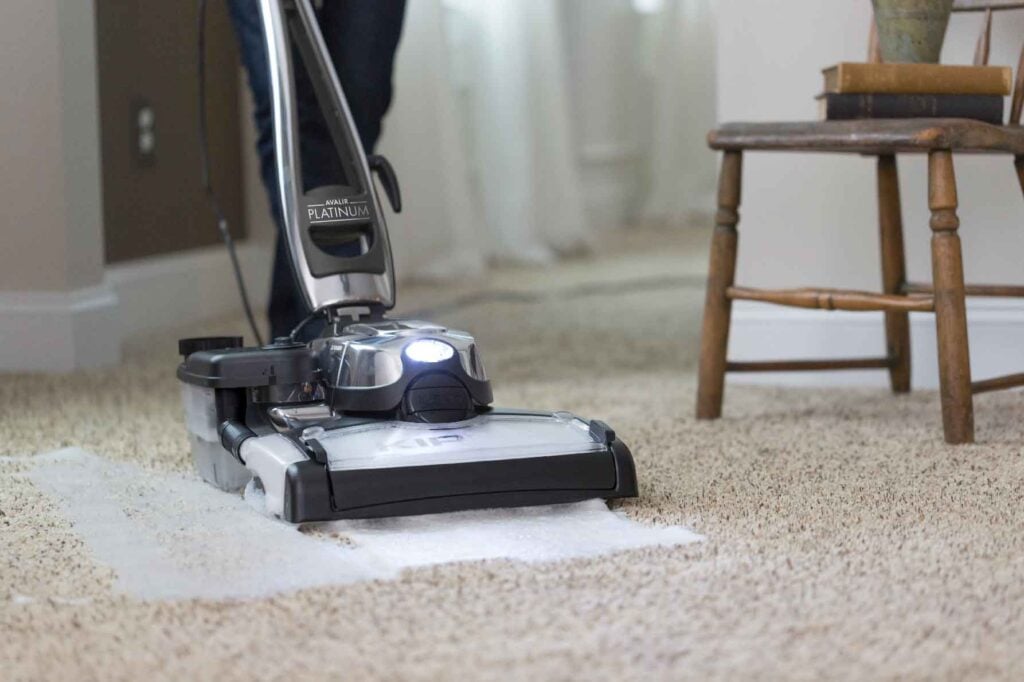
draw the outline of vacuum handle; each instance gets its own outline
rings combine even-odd
[[[399,184],[396,173],[390,163],[383,155],[377,154],[372,154],[367,157],[369,167],[378,177],[388,198],[392,208],[395,213],[400,213],[402,210],[402,199]]]
[[[308,307],[315,311],[361,306],[385,310],[394,306],[394,281],[391,252],[383,211],[377,196],[370,167],[310,0],[259,0],[267,49],[273,108],[275,154],[283,229],[294,275]],[[334,148],[321,151],[335,154],[341,171],[331,184],[316,184],[308,188],[303,175],[300,137],[301,133],[293,61],[305,71]],[[378,171],[392,204],[401,203],[393,170],[384,162]]]

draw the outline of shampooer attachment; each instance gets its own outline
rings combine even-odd
[[[264,347],[244,348],[240,337],[184,339],[178,344],[185,361],[178,367],[193,457],[201,477],[224,490],[238,490],[253,480],[264,490],[268,511],[290,522],[419,514],[486,507],[519,506],[637,496],[637,486],[632,455],[607,425],[565,413],[491,408],[492,390],[472,336],[427,322],[387,320],[383,314],[395,305],[392,260],[385,222],[369,171],[373,166],[395,211],[401,209],[398,183],[386,159],[365,156],[309,0],[261,0],[273,99],[278,187],[292,266],[309,307],[328,321],[322,336],[305,345],[283,337]],[[302,176],[292,61],[293,45],[312,83],[340,162],[331,185],[310,186]]]

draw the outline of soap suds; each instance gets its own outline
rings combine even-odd
[[[423,516],[307,524],[299,528],[254,512],[259,506],[258,491],[248,490],[247,500],[215,489],[195,477],[150,472],[131,464],[109,461],[73,447],[33,459],[27,475],[36,486],[53,497],[97,559],[117,572],[116,590],[144,599],[219,598],[253,598],[317,586],[395,578],[403,569],[462,561],[497,559],[542,562],[601,555],[642,547],[683,545],[703,539],[684,527],[658,527],[639,524],[611,510],[600,500],[555,506],[483,510]]]

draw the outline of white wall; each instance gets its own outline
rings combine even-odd
[[[104,281],[94,20],[92,0],[69,3],[56,0],[11,0],[0,5],[0,83],[4,93],[0,113],[0,146],[4,157],[0,169],[0,239],[0,369],[62,370],[114,362],[118,359],[120,338],[116,326],[116,295]]]
[[[103,273],[102,210],[100,193],[97,96],[93,6],[91,1],[66,4],[55,0],[35,2],[19,0],[5,3],[0,14],[0,84],[4,88],[3,105],[0,109],[0,148],[5,156],[0,167],[0,202],[2,206],[3,259],[0,263],[0,291],[64,291],[101,284]]]
[[[92,0],[14,0],[0,4],[0,85],[4,93],[0,114],[0,206],[0,371],[64,371],[119,362],[122,338],[219,316],[238,316],[240,308],[227,256],[222,246],[104,267],[94,6]],[[254,303],[262,310],[268,287],[272,227],[252,148],[253,135],[247,109],[245,116],[247,219],[251,238],[238,246]]]
[[[752,153],[745,156],[737,283],[755,286],[834,286],[878,289],[879,275],[874,159],[851,156]],[[807,120],[817,117],[815,95],[821,91],[821,68],[839,61],[864,61],[871,13],[870,2],[843,0],[718,0],[717,98],[720,121]],[[961,227],[968,281],[1024,283],[1024,204],[1009,157],[957,157]],[[791,356],[797,343],[814,356],[877,354],[880,350],[880,315],[852,318],[847,315],[737,306],[731,350],[734,356]],[[900,170],[909,279],[930,281],[929,237],[924,156],[901,157]],[[1009,332],[998,324],[987,338],[981,330],[971,336],[976,376],[1020,367],[1024,354],[1007,347],[1002,354],[986,352]],[[1015,65],[1024,33],[1024,12],[997,13],[992,36],[991,64]],[[947,63],[970,63],[981,14],[965,14],[952,18],[941,60]],[[913,327],[922,349],[915,373],[918,385],[934,383],[934,363],[921,354],[930,345],[931,316],[921,316]],[[1013,302],[987,301],[972,309],[1003,320],[1012,334],[1024,318]],[[883,373],[841,375],[773,375],[768,381],[884,381]],[[852,334],[850,324],[864,333]]]

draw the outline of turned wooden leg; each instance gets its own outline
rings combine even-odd
[[[1015,156],[1014,163],[1019,183],[1021,187],[1022,192],[1024,192],[1024,156]],[[1021,53],[1024,55],[1024,52]]]
[[[961,244],[957,232],[959,221],[956,213],[957,199],[952,153],[947,149],[929,152],[929,198],[934,295],[938,350],[938,359],[944,432],[946,441],[953,444],[970,443],[974,440],[973,409]]]
[[[697,419],[714,419],[720,417],[723,398],[731,308],[731,302],[725,292],[734,282],[737,248],[737,225],[741,190],[742,156],[739,151],[726,151],[723,157],[719,179],[716,224],[713,236],[706,290],[706,298],[702,329],[697,400]]]
[[[877,180],[879,215],[881,261],[883,292],[889,294],[901,294],[906,278],[902,218],[896,158],[892,155],[878,156],[877,167]],[[892,363],[889,368],[890,385],[894,393],[904,393],[910,391],[911,367],[911,350],[908,312],[888,311],[884,313],[887,355]]]

